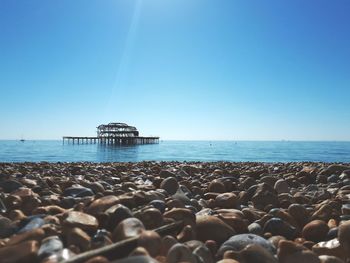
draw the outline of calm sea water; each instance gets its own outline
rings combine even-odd
[[[94,144],[63,144],[61,140],[56,141],[0,141],[0,162],[23,162],[27,161],[34,162],[46,161],[51,162],[67,162],[80,161],[103,162],[133,162],[146,160],[169,161],[253,161],[276,162],[305,161],[344,162],[350,162],[350,142],[313,142],[267,141],[162,141],[158,144],[130,146],[113,146]]]

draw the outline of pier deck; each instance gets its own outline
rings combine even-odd
[[[63,143],[68,142],[66,143],[89,144],[94,144],[98,143],[103,144],[126,145],[143,144],[154,144],[159,143],[159,137],[142,137],[138,136],[132,137],[92,137],[70,136],[63,136]]]

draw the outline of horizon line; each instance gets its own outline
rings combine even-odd
[[[349,140],[344,140],[332,139],[334,140],[328,139],[310,139],[312,140],[306,139],[236,139],[238,140],[230,139],[159,139],[160,143],[162,141],[201,141],[212,142],[210,141],[217,142],[350,142],[350,138]],[[63,141],[63,139],[23,139],[26,141]],[[0,141],[19,141],[22,139],[4,139],[0,138]]]

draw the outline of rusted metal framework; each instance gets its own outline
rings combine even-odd
[[[111,123],[107,124],[102,124],[97,127],[97,137],[92,137],[70,136],[63,136],[63,142],[67,141],[68,143],[71,142],[74,144],[75,142],[80,143],[97,143],[104,144],[123,145],[144,144],[148,144],[159,143],[159,137],[143,137],[139,136],[139,133],[137,129],[124,123]]]
[[[97,137],[112,137],[110,138],[119,137],[136,137],[140,136],[138,131],[135,127],[127,125],[128,124],[122,123],[110,123],[106,125],[105,124],[99,125],[97,128]]]

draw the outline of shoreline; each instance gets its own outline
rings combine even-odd
[[[30,162],[0,163],[0,258],[6,262],[58,262],[62,261],[98,263],[115,262],[198,262],[247,263],[250,258],[264,262],[284,262],[304,259],[313,262],[328,262],[325,258],[336,260],[331,262],[345,262],[350,256],[348,245],[350,229],[350,163],[300,162],[277,163],[263,162],[190,162],[168,161],[144,161],[140,162]]]

